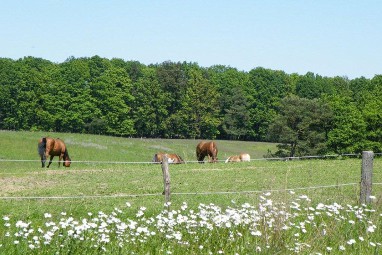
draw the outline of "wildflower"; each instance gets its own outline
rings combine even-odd
[[[53,216],[49,213],[44,213],[44,217],[46,218],[50,218]]]
[[[373,195],[369,196],[369,197],[371,200],[375,200],[376,198],[376,196],[371,196]]]
[[[20,241],[16,240],[15,239],[14,244],[18,245],[16,244],[19,244],[19,242]]]
[[[200,245],[199,248],[201,250],[204,248],[203,245]]]
[[[333,249],[330,247],[326,247],[326,248],[327,251],[331,251]]]
[[[125,203],[127,207],[131,207],[131,204],[128,202]]]
[[[178,232],[179,233],[175,233],[174,236],[174,238],[177,240],[181,240],[182,238],[182,234]]]
[[[376,245],[376,244],[370,241],[369,243],[371,247],[372,246],[375,247]]]
[[[355,224],[355,221],[351,220],[348,221],[348,222],[353,225]]]
[[[5,221],[9,221],[11,219],[7,216],[4,216],[3,219]]]
[[[31,244],[30,243],[28,247],[31,249],[34,249],[35,247],[35,245]]]
[[[27,228],[28,227],[30,223],[24,223],[24,222],[19,220],[19,221],[16,222],[16,227],[19,228]]]
[[[350,239],[350,240],[346,242],[350,245],[351,245],[357,242],[353,239]]]
[[[263,234],[258,230],[256,231],[251,231],[251,235],[256,236],[260,236]]]
[[[374,225],[372,225],[367,228],[367,232],[371,232],[371,233],[375,231],[376,226]]]
[[[340,247],[339,245],[339,250],[343,251],[344,249],[345,251],[345,247],[341,245]]]
[[[364,239],[361,235],[359,238],[360,241],[364,241]]]

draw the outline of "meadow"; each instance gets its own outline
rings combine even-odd
[[[275,151],[275,144],[266,143],[231,141],[217,141],[220,162],[215,164],[199,164],[195,162],[195,147],[199,140],[155,139],[140,139],[78,134],[0,131],[0,254],[294,254],[378,254],[381,250],[381,185],[381,160],[375,157],[373,176],[373,203],[369,205],[358,204],[361,158],[343,158],[281,161],[263,159],[268,150]],[[70,168],[58,167],[56,157],[49,169],[42,168],[37,152],[37,140],[46,135],[62,138],[66,143],[73,163]],[[150,163],[153,155],[160,151],[179,154],[187,163],[180,165],[170,165],[171,191],[171,203],[164,205],[162,165]],[[229,156],[245,152],[251,155],[251,162],[226,164],[222,162]]]

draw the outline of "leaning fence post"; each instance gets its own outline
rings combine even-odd
[[[168,158],[167,154],[165,154],[162,159],[162,168],[164,184],[164,191],[166,205],[169,201],[170,203],[170,180],[169,169]]]
[[[371,201],[371,197],[370,199],[372,188],[372,179],[373,161],[374,155],[373,151],[363,151],[362,154],[362,163],[361,172],[360,193],[360,203],[363,204],[369,204]]]

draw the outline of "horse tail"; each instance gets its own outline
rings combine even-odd
[[[45,156],[46,144],[47,141],[45,136],[44,138],[42,138],[38,144],[38,151],[39,155],[43,156],[44,154]]]

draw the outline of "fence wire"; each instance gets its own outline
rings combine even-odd
[[[191,195],[212,195],[245,194],[276,192],[287,192],[305,190],[329,188],[334,188],[358,185],[361,183],[346,183],[344,184],[324,185],[307,187],[303,187],[283,189],[252,190],[248,191],[228,191],[206,192],[176,192],[170,194],[176,196]],[[140,197],[159,196],[163,196],[163,193],[151,193],[149,194],[127,194],[105,195],[94,195],[72,196],[1,196],[0,200],[62,200],[66,199],[70,200],[79,199],[94,199],[117,198]],[[276,160],[280,161],[310,159],[321,159],[341,157],[360,157],[362,154],[332,154],[334,155],[311,156],[294,157],[274,158],[267,158],[251,159],[251,161],[267,160],[272,161]],[[71,161],[76,163],[93,164],[161,164],[157,162],[140,162],[118,161]],[[0,159],[0,162],[40,162],[40,160],[26,160],[4,159]],[[185,163],[197,163],[200,161],[185,161]],[[374,153],[375,156],[381,156],[382,153]],[[373,183],[373,185],[382,185],[382,183]],[[222,160],[219,162],[223,162],[226,160]]]
[[[316,159],[324,159],[342,157],[360,157],[363,155],[360,153],[346,153],[344,154],[340,154],[318,155],[303,156],[295,157],[282,157],[262,158],[252,159],[249,161],[284,161],[293,160]],[[95,164],[161,164],[157,162],[147,161],[93,161],[89,160],[77,161],[71,160],[72,163]],[[0,162],[41,162],[41,160],[36,160],[14,159],[0,159]],[[198,163],[201,161],[195,161],[189,160],[191,161],[185,161],[185,163]],[[382,153],[374,153],[374,156],[382,156]],[[225,162],[225,160],[218,160],[218,162]]]
[[[316,189],[329,188],[336,188],[340,187],[349,186],[359,185],[359,183],[347,183],[345,184],[324,185],[318,186],[305,187],[282,189],[270,189],[262,190],[240,191],[228,191],[206,192],[175,192],[170,194],[177,196],[186,195],[218,195],[241,194],[246,194],[265,193],[269,192],[273,193],[278,192],[288,192],[295,191]],[[149,194],[124,194],[108,195],[70,196],[6,196],[0,197],[0,200],[62,200],[66,199],[70,200],[79,199],[93,199],[116,198],[125,198],[132,197],[136,198],[138,197],[159,196],[163,196],[163,193],[153,193]],[[382,183],[373,183],[376,185],[381,185]]]

